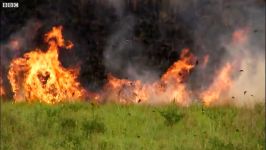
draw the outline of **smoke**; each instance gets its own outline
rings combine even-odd
[[[201,1],[197,0],[181,1],[162,1],[162,7],[159,8],[158,23],[158,29],[162,38],[167,39],[165,29],[170,29],[169,23],[163,23],[171,20],[175,26],[182,24],[189,27],[182,30],[192,34],[192,43],[187,44],[197,56],[200,64],[203,64],[204,57],[208,56],[209,60],[205,67],[201,68],[197,67],[190,77],[189,85],[197,98],[197,91],[201,92],[207,89],[216,79],[217,72],[226,64],[233,64],[232,76],[233,76],[232,86],[223,97],[227,99],[234,97],[233,103],[239,106],[255,104],[264,101],[265,97],[265,51],[265,1],[254,1],[249,0],[243,1],[211,1],[207,0]],[[118,67],[113,70],[120,70],[124,76],[135,79],[147,80],[136,71],[147,69],[140,65],[135,65],[138,67],[132,67],[132,65],[128,65],[128,61],[121,60],[121,56],[127,60],[134,56],[126,57],[120,51],[132,53],[126,46],[119,46],[119,51],[107,49],[106,54],[107,58],[108,68]],[[115,34],[124,37],[132,32],[132,28],[137,28],[138,26],[129,21],[132,25],[130,29],[124,32],[124,27],[117,27],[122,30],[116,31]],[[161,76],[162,72],[158,71],[153,72],[147,68],[148,76],[155,77]],[[156,12],[156,2],[151,3],[151,9]],[[244,34],[240,33],[239,37],[233,37],[244,29]],[[180,48],[174,44],[171,48],[175,49]],[[183,20],[177,23],[173,18]],[[188,40],[191,36],[180,37]],[[136,20],[142,16],[135,15]],[[140,43],[146,46],[142,49],[147,49],[146,44]],[[157,16],[147,15],[152,18]],[[120,64],[126,64],[122,68]],[[114,43],[112,39],[109,44]],[[179,43],[177,40],[173,43]],[[115,53],[112,56],[111,51]],[[127,34],[119,34],[121,32]],[[134,46],[138,44],[133,43]],[[159,51],[157,48],[155,51]],[[113,60],[119,60],[118,62]]]
[[[116,8],[116,12],[119,12],[119,16],[118,21],[111,25],[112,34],[108,38],[106,46],[104,50],[104,63],[107,72],[122,78],[127,78],[133,80],[140,80],[143,82],[152,82],[159,79],[161,75],[165,72],[170,65],[177,60],[181,49],[188,47],[192,44],[190,37],[191,37],[186,25],[177,15],[173,21],[170,17],[160,15],[160,11],[164,8],[160,8],[160,1],[149,2],[145,3],[145,2],[135,0],[135,1],[126,2],[116,1],[108,1]]]
[[[123,17],[125,10],[125,1],[123,0],[104,0],[104,3],[106,1],[110,6],[111,4],[111,7],[115,8],[116,15],[120,17]]]
[[[40,27],[41,27],[41,23],[36,20],[30,20],[22,27],[16,32],[10,35],[7,41],[8,42],[1,42],[1,53],[2,51],[1,58],[1,64],[7,67],[9,63],[10,59],[11,59],[24,53],[31,48],[32,48],[34,41],[38,32],[37,32]]]
[[[230,17],[227,19],[231,20],[231,26],[233,26],[235,30],[232,35],[233,41],[230,43],[223,43],[225,48],[229,54],[229,62],[238,61],[239,68],[244,71],[239,74],[236,69],[235,74],[239,75],[234,79],[232,87],[229,94],[236,97],[235,104],[239,106],[252,106],[258,102],[263,103],[265,100],[265,5],[259,5],[253,1],[248,1],[245,2],[233,4],[230,6],[242,7],[242,14],[239,14],[231,9],[227,13]],[[237,33],[242,37],[234,37]],[[238,38],[238,41],[237,41],[233,38]],[[234,22],[233,20],[238,20]]]
[[[143,82],[152,82],[158,80],[167,69],[170,66],[179,59],[179,54],[182,48],[190,48],[192,52],[198,59],[199,65],[194,68],[188,80],[188,88],[194,92],[193,96],[197,97],[198,92],[204,91],[214,82],[216,73],[227,63],[234,64],[233,79],[233,84],[227,96],[231,97],[234,96],[236,105],[243,105],[256,100],[260,101],[265,99],[265,21],[265,1],[261,0],[237,0],[233,1],[223,0],[185,0],[143,1],[135,0],[131,1],[117,0],[86,0],[72,1],[74,0],[52,2],[48,0],[34,5],[35,9],[28,9],[31,5],[21,1],[19,9],[26,9],[30,12],[22,11],[24,25],[18,24],[15,30],[10,31],[15,25],[9,25],[5,19],[16,17],[20,15],[11,13],[1,18],[5,36],[1,38],[1,69],[4,70],[4,77],[11,59],[21,55],[36,45],[36,40],[40,31],[46,31],[55,25],[63,25],[66,33],[66,37],[75,43],[74,50],[70,54],[74,57],[68,58],[69,52],[61,53],[60,57],[63,61],[63,65],[67,65],[76,64],[77,61],[81,65],[80,78],[82,85],[92,89],[101,89],[105,83],[108,72],[117,77],[133,80],[140,80]],[[234,44],[233,39],[233,34],[239,30],[244,30],[247,37],[245,43]],[[208,57],[208,63],[204,64],[204,58]],[[244,70],[242,73],[238,70]],[[5,84],[8,81],[4,79]],[[14,17],[6,17],[9,15]],[[243,91],[247,91],[245,95]]]
[[[9,84],[7,78],[7,74],[11,60],[15,58],[20,56],[26,52],[33,49],[36,37],[41,26],[41,23],[37,20],[32,19],[27,21],[25,25],[23,26],[17,31],[11,34],[6,41],[1,41],[0,45],[1,47],[1,60],[1,80],[3,80],[3,86],[7,88],[8,89],[10,89]],[[8,93],[10,90],[6,90],[7,92],[8,96],[10,93]]]
[[[258,102],[263,102],[265,99],[265,23],[265,2],[248,0],[242,1],[220,1],[216,0],[212,1],[205,0],[205,1],[194,0],[188,1],[175,1],[173,0],[169,2],[169,8],[175,13],[181,14],[184,19],[194,25],[193,29],[195,45],[194,46],[194,51],[199,58],[208,53],[210,59],[206,69],[196,69],[191,78],[190,86],[195,90],[198,89],[204,89],[203,90],[215,80],[215,73],[227,62],[234,64],[234,69],[233,74],[234,78],[232,87],[229,91],[229,97],[234,97],[234,103],[241,106],[255,104]],[[236,32],[243,32],[241,33],[237,33],[240,37],[233,37]],[[234,38],[241,41],[234,41]],[[243,70],[241,74],[239,70]]]
[[[134,36],[135,20],[133,16],[125,16],[115,27],[115,31],[109,38],[107,42],[107,46],[104,52],[104,62],[107,72],[109,72],[119,76],[123,78],[128,78],[132,80],[141,80],[147,82],[158,79],[159,75],[154,70],[150,70],[149,68],[145,66],[145,62],[148,58],[143,57],[144,53],[143,54],[144,49],[142,44],[135,40]]]
[[[227,45],[227,49],[230,54],[231,59],[238,60],[239,62],[239,67],[242,71],[234,81],[232,89],[230,91],[230,95],[236,95],[237,98],[235,102],[236,104],[241,106],[245,105],[247,106],[251,106],[259,102],[264,102],[265,98],[265,50],[264,52],[265,46],[265,35],[262,33],[265,33],[265,24],[256,25],[254,26],[251,24],[246,30],[244,36],[242,37],[245,43],[241,43],[236,45],[232,44]],[[260,30],[262,32],[257,32],[256,30]],[[262,14],[256,14],[259,16]]]

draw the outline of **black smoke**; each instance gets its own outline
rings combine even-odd
[[[178,59],[181,49],[188,48],[199,58],[209,53],[210,61],[204,73],[196,68],[193,73],[190,79],[191,87],[196,89],[211,82],[216,69],[220,67],[225,59],[228,55],[228,51],[221,43],[221,38],[228,36],[237,28],[243,27],[251,23],[248,19],[252,13],[251,9],[265,10],[265,1],[261,0],[236,0],[232,1],[228,0],[188,0],[184,1],[166,0],[97,0],[48,0],[42,1],[34,0],[30,1],[18,0],[20,7],[16,9],[1,9],[1,32],[0,36],[1,46],[1,68],[5,84],[10,90],[6,76],[8,69],[8,65],[12,58],[20,56],[36,47],[45,47],[42,40],[45,32],[49,31],[52,26],[61,25],[64,27],[63,32],[65,39],[71,40],[75,45],[73,50],[69,51],[60,51],[60,59],[65,67],[80,65],[80,80],[83,86],[91,90],[100,90],[105,83],[107,74],[111,73],[121,78],[138,79],[144,80],[144,82],[158,78],[165,72],[170,65]],[[13,51],[9,48],[5,46],[13,37],[28,39],[23,41],[19,51]],[[263,32],[263,29],[257,28],[252,29],[258,32]],[[33,28],[33,30],[28,31],[28,28]]]

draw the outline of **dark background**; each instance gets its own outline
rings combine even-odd
[[[23,31],[22,38],[32,36],[20,50],[15,52],[1,48],[1,62],[2,76],[4,80],[4,85],[11,89],[6,77],[8,69],[8,65],[12,58],[21,56],[26,52],[36,47],[45,48],[43,41],[43,34],[50,30],[52,26],[61,25],[64,27],[63,32],[65,39],[70,40],[74,43],[75,47],[70,51],[60,51],[60,59],[65,67],[76,66],[80,66],[80,74],[79,79],[83,86],[91,90],[99,90],[106,81],[106,74],[111,73],[117,77],[135,79],[124,72],[129,64],[142,70],[150,70],[155,72],[160,76],[171,64],[177,60],[180,50],[187,47],[199,58],[203,57],[206,53],[210,55],[210,60],[209,69],[205,73],[211,76],[227,54],[223,47],[219,45],[218,36],[230,33],[239,27],[245,26],[246,23],[245,18],[248,12],[246,7],[251,4],[263,8],[265,7],[265,0],[242,1],[240,0],[233,1],[227,0],[208,0],[196,1],[177,7],[171,7],[169,0],[128,0],[123,1],[123,7],[116,6],[119,2],[108,3],[104,0],[47,0],[43,1],[37,0],[17,0],[19,3],[19,8],[13,9],[1,9],[1,33],[0,35],[1,45],[8,43],[14,33],[19,33],[26,25],[27,31]],[[200,72],[196,69],[191,76],[199,76],[196,78],[192,78],[189,82],[194,83],[193,88],[200,86],[194,80],[206,80],[208,83],[213,78],[199,77]],[[115,54],[111,56],[114,61],[121,59],[120,63],[116,64],[108,65],[110,61],[105,59],[105,54],[111,52],[113,49]],[[115,52],[115,48],[119,49],[118,45],[123,45],[124,51]],[[32,26],[32,30],[28,31],[28,26]],[[119,33],[121,28],[125,33]],[[114,42],[114,35],[117,39]],[[132,26],[126,30],[127,26]]]

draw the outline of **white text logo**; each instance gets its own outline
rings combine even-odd
[[[19,7],[19,3],[15,2],[3,2],[2,5],[3,8],[18,8]]]

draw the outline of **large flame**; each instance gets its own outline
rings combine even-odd
[[[61,63],[58,59],[58,52],[59,48],[70,48],[74,45],[70,42],[66,42],[63,38],[62,31],[62,27],[60,26],[58,27],[53,27],[51,31],[45,34],[45,42],[48,43],[49,48],[45,52],[39,49],[35,49],[35,50],[25,54],[23,57],[14,59],[11,63],[9,72],[8,73],[8,79],[9,79],[14,93],[14,97],[15,101],[27,100],[28,101],[34,101],[38,100],[47,103],[56,103],[64,101],[75,100],[82,98],[85,94],[85,91],[76,80],[78,75],[78,69],[67,69],[63,67]]]
[[[149,83],[143,84],[140,80],[132,81],[125,79],[119,79],[111,75],[108,76],[108,81],[105,86],[105,90],[108,98],[119,102],[126,103],[152,103],[152,101],[158,101],[161,103],[168,103],[174,100],[178,104],[183,105],[187,105],[190,99],[189,97],[190,93],[186,86],[186,80],[190,72],[194,68],[196,57],[189,52],[189,49],[183,49],[181,53],[180,60],[176,61],[163,75],[160,80],[153,83],[147,84]]]
[[[110,101],[126,104],[131,103],[148,103],[153,104],[160,103],[169,103],[174,102],[179,105],[188,106],[192,100],[192,96],[196,96],[201,99],[204,105],[209,106],[215,104],[223,99],[227,99],[227,95],[233,85],[233,81],[232,76],[234,63],[227,63],[218,70],[212,83],[203,91],[191,91],[187,84],[187,80],[193,70],[198,62],[196,58],[187,47],[181,51],[180,58],[171,66],[167,70],[161,77],[160,79],[152,83],[144,83],[139,80],[120,79],[110,74],[109,74],[103,90],[99,93],[93,93],[82,88],[77,80],[79,69],[64,68],[58,58],[58,52],[59,48],[71,49],[74,45],[69,41],[65,41],[62,34],[62,26],[58,27],[53,27],[51,31],[46,34],[44,40],[48,45],[48,49],[45,51],[38,49],[36,49],[23,55],[23,57],[12,60],[8,74],[8,78],[10,82],[14,96],[15,101],[39,101],[52,104],[65,101],[70,101],[87,98],[88,97],[97,102]],[[248,29],[242,29],[240,30],[236,30],[232,35],[232,45],[243,45],[248,39],[246,35]],[[199,67],[203,70],[206,69],[210,57],[207,53],[202,59]],[[5,95],[1,78],[1,96]]]
[[[186,106],[190,98],[189,96],[189,92],[186,86],[186,81],[191,71],[195,66],[196,58],[193,54],[190,53],[188,48],[186,48],[181,51],[180,60],[176,61],[167,71],[168,72],[164,73],[161,79],[161,82],[164,86],[164,91],[168,93],[169,97],[170,100],[174,100],[178,103]]]
[[[226,65],[222,67],[222,69],[218,72],[216,77],[215,77],[213,82],[208,88],[208,89],[201,93],[200,97],[201,97],[205,105],[209,106],[224,97],[229,90],[232,85],[232,77],[231,79],[232,71],[232,65],[228,63]]]
[[[242,58],[238,56],[239,54],[238,52],[236,56],[234,52],[240,48],[238,47],[242,48],[246,45],[249,40],[249,35],[248,37],[249,30],[248,26],[243,28],[240,28],[234,31],[231,36],[231,41],[230,46],[232,46],[234,51],[231,51],[232,58],[231,59],[232,61],[225,63],[225,65],[221,67],[221,69],[217,71],[217,72],[212,83],[207,89],[200,93],[200,97],[205,105],[209,106],[211,105],[227,103],[228,102],[227,100],[229,99],[228,94],[231,90],[231,89],[234,85],[235,84],[232,78],[233,73],[235,68],[241,64]],[[232,98],[235,99],[234,95]]]

